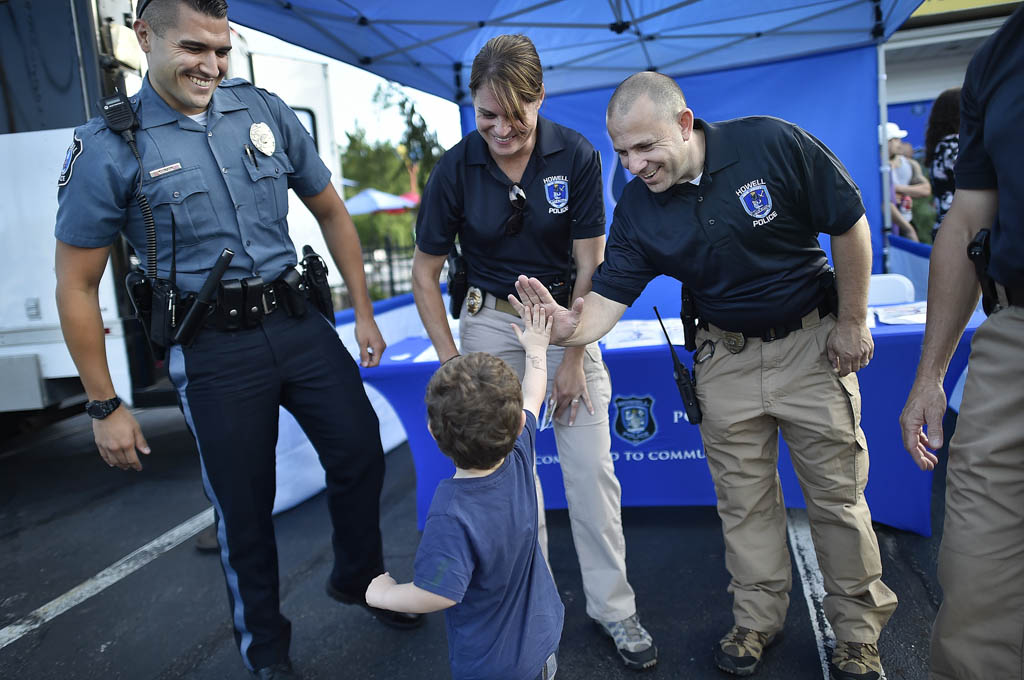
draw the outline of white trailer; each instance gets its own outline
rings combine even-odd
[[[54,240],[57,179],[74,128],[97,113],[94,102],[118,89],[131,96],[140,86],[145,64],[131,28],[134,17],[132,0],[8,0],[9,11],[0,14],[0,57],[7,80],[0,89],[0,186],[0,409],[8,424],[19,416],[84,404],[84,392],[60,330],[55,301]],[[106,338],[106,353],[116,391],[130,405],[174,404],[175,397],[162,364],[153,362],[124,292],[123,279],[130,266],[127,246],[116,244],[99,289]],[[295,109],[317,142],[320,154],[337,182],[340,178],[340,156],[334,136],[326,64],[286,57],[250,54],[243,39],[236,32],[228,76],[246,78],[278,94]],[[317,223],[297,198],[291,196],[289,223],[297,250],[309,243],[320,253],[327,253]],[[46,41],[37,28],[47,26]],[[332,283],[341,283],[336,271]]]

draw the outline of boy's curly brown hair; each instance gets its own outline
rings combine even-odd
[[[442,365],[429,381],[425,397],[429,427],[442,452],[451,458],[457,467],[464,469],[486,470],[495,466],[510,452],[520,432],[523,401],[521,384],[515,372],[506,362],[490,354],[479,352],[453,358]]]

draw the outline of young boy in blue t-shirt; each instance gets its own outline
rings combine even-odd
[[[547,385],[546,352],[552,323],[540,306],[522,310],[525,330],[512,326],[526,353],[526,368],[521,387],[515,372],[502,360],[483,352],[457,356],[441,366],[428,385],[426,397],[429,429],[442,450],[456,465],[455,477],[441,481],[434,495],[416,557],[414,582],[399,585],[386,572],[373,580],[366,591],[367,605],[414,614],[445,610],[450,660],[453,679],[532,680],[554,678],[555,656],[562,629],[564,609],[538,543],[538,511],[534,477],[534,446],[537,418]]]

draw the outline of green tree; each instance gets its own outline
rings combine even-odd
[[[350,196],[366,188],[371,188],[397,195],[409,192],[408,172],[396,147],[389,142],[369,142],[366,138],[366,131],[358,126],[355,132],[347,133],[348,143],[342,157],[342,166],[345,177],[358,182],[358,186],[346,191],[346,195]],[[382,247],[388,238],[395,247],[409,247],[413,242],[414,212],[392,213],[375,213],[352,216],[364,249]]]
[[[422,116],[416,111],[415,104],[393,83],[389,83],[385,86],[378,86],[373,99],[383,109],[397,107],[405,121],[406,128],[401,140],[401,146],[404,150],[403,159],[408,167],[413,165],[416,176],[417,191],[422,194],[431,171],[445,151],[438,141],[436,133],[430,130]]]

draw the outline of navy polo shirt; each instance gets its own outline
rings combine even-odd
[[[817,306],[832,276],[827,259],[818,242],[818,233],[843,234],[865,213],[858,189],[838,159],[818,139],[791,123],[771,117],[748,117],[711,124],[697,118],[694,125],[704,131],[706,146],[705,164],[699,187],[690,183],[677,184],[662,193],[651,192],[639,177],[627,184],[615,209],[604,261],[593,277],[593,290],[605,297],[630,306],[654,277],[665,273],[692,288],[700,317],[727,330],[755,332],[801,316]]]
[[[143,164],[142,189],[152,209],[156,225],[158,276],[169,279],[172,260],[172,219],[177,284],[182,291],[198,291],[223,248],[229,248],[236,253],[224,279],[261,275],[269,282],[298,261],[287,228],[288,188],[292,188],[301,196],[316,195],[328,185],[331,174],[318,155],[312,139],[291,110],[279,98],[240,79],[224,80],[212,95],[206,127],[169,107],[152,87],[147,76],[138,95],[131,100],[140,124],[135,136]],[[108,129],[99,117],[76,129],[59,182],[55,238],[71,245],[86,248],[108,247],[122,230],[145,269],[148,256],[145,225],[134,195],[139,179],[139,166],[126,141]],[[257,149],[250,137],[250,127],[264,122],[274,135],[274,152],[268,156]]]
[[[955,166],[956,188],[977,190],[998,189],[998,217],[991,227],[991,257],[988,273],[1003,285],[1016,288],[1024,286],[1024,173],[1019,169],[1024,155],[1024,144],[1020,132],[1020,122],[1024,117],[1024,20],[1024,8],[1018,8],[1000,29],[976,52],[969,65],[961,93],[961,119],[959,156]]]
[[[446,152],[432,172],[423,196],[416,224],[416,244],[421,251],[431,255],[447,255],[457,236],[467,263],[468,283],[502,297],[514,292],[514,283],[519,274],[536,277],[545,283],[568,278],[572,240],[602,236],[605,232],[600,155],[581,134],[538,116],[535,146],[520,183],[527,197],[522,231],[513,237],[505,234],[504,224],[514,211],[507,194],[513,182],[499,169],[479,131],[473,131]]]

